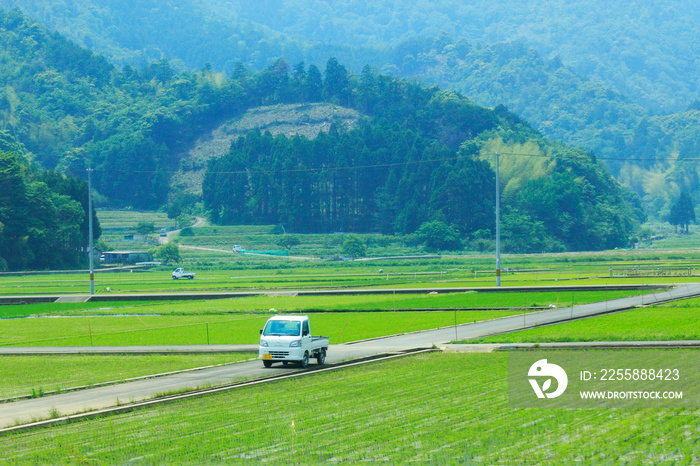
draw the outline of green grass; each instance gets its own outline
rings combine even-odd
[[[430,294],[411,294],[344,296],[301,296],[249,297],[229,301],[231,308],[235,309],[264,310],[271,308],[300,312],[318,310],[378,310],[443,308],[444,309],[464,308],[475,309],[543,307],[553,305],[560,307],[567,307],[573,302],[580,304],[636,295],[645,293],[637,291],[629,291],[593,292],[584,291],[575,293],[567,292],[526,292],[504,293],[486,293],[470,292]]]
[[[189,292],[267,290],[271,291],[317,289],[400,288],[495,287],[495,278],[487,274],[475,273],[472,269],[451,267],[454,263],[438,260],[428,264],[374,265],[354,263],[343,265],[334,265],[300,267],[298,262],[285,264],[289,268],[230,270],[216,270],[211,263],[185,267],[196,274],[195,280],[172,280],[171,273],[174,267],[161,266],[154,269],[118,273],[97,271],[95,278],[95,292],[99,295],[127,293],[170,293]],[[506,274],[502,278],[502,287],[525,286],[644,284],[663,284],[671,282],[699,282],[700,277],[610,277],[607,266],[605,270],[565,271],[526,271]],[[89,294],[89,274],[85,273],[0,276],[0,295],[32,295]]]
[[[157,229],[164,227],[176,227],[176,220],[167,218],[167,213],[159,212],[121,211],[101,210],[97,210],[97,215],[102,229],[107,230],[118,228],[135,228],[140,222],[153,223]]]
[[[43,316],[47,318],[0,320],[0,346],[97,346],[231,344],[255,344],[258,339],[258,331],[269,316],[275,313],[307,313],[315,311],[353,311],[338,313],[316,313],[311,318],[314,333],[328,335],[334,344],[387,335],[447,326],[462,323],[491,319],[522,313],[518,308],[555,305],[559,307],[627,296],[639,292],[515,293],[471,293],[460,293],[319,297],[279,296],[199,301],[131,302],[17,305],[0,307],[0,315],[7,317],[28,316]],[[417,309],[435,308],[441,309],[464,308],[504,308],[508,311],[424,311],[390,312],[395,309]]]
[[[461,286],[465,279],[465,273],[460,271],[444,271],[423,267],[396,267],[384,274],[379,274],[376,268],[334,269],[294,269],[233,271],[229,270],[203,270],[197,267],[186,268],[197,274],[195,280],[172,280],[171,273],[174,267],[161,266],[154,270],[119,273],[106,273],[98,271],[95,276],[95,290],[97,294],[105,294],[141,292],[154,293],[192,291],[231,291],[244,290],[332,289],[354,287],[390,287],[401,286],[422,287],[450,286],[448,280],[459,280],[451,286]],[[12,276],[0,277],[0,295],[59,294],[89,294],[89,274],[78,274]]]
[[[6,320],[1,322],[0,346],[109,346],[166,345],[247,344],[256,344],[259,340],[259,331],[272,313],[258,314],[205,315],[168,315],[158,316],[142,315],[86,317],[66,317]],[[457,324],[491,319],[521,313],[517,311],[441,311],[429,312],[409,311],[405,312],[353,312],[334,314],[316,314],[311,317],[312,330],[314,334],[329,336],[332,345],[356,340],[454,325],[456,316]]]
[[[109,382],[116,382],[131,378],[187,369],[235,362],[256,357],[254,353],[227,353],[225,354],[199,354],[185,355],[181,354],[159,355],[58,355],[0,356],[0,373],[2,377],[0,388],[0,399],[28,395],[37,396],[50,392]]]
[[[672,307],[672,304],[661,307],[654,307],[638,309],[554,325],[468,341],[470,343],[514,343],[529,342],[533,343],[587,341],[646,341],[683,340],[700,340],[700,307]]]
[[[700,455],[698,410],[510,409],[507,403],[507,355],[499,353],[458,355],[440,354],[424,355],[258,386],[113,416],[3,436],[3,460],[9,463],[65,463],[88,462],[113,464],[134,463],[164,464],[195,463],[200,464],[249,463],[310,464],[344,462],[511,464],[690,464]]]
[[[368,295],[316,296],[299,296],[277,295],[224,299],[189,301],[123,301],[83,303],[49,303],[0,306],[0,318],[45,315],[98,315],[121,314],[208,314],[257,311],[267,311],[271,308],[284,312],[335,311],[353,310],[364,311],[407,309],[478,309],[544,307],[554,306],[567,307],[573,304],[581,304],[649,293],[647,291],[625,291],[534,292],[494,293],[466,292],[432,294],[427,293]]]

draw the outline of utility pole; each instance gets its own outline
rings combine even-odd
[[[499,287],[501,286],[501,273],[500,250],[500,193],[499,164],[499,160],[500,152],[496,152],[496,200],[496,286]]]
[[[90,278],[90,295],[94,295],[94,255],[93,232],[93,221],[92,190],[92,183],[91,181],[93,168],[87,168],[88,176],[88,207],[89,229],[89,256]]]

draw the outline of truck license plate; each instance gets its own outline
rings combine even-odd
[[[272,355],[270,354],[263,354],[262,357],[263,360],[268,360],[272,359]]]

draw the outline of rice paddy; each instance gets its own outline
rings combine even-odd
[[[272,383],[121,414],[2,436],[3,452],[0,464],[127,463],[329,463],[346,462],[508,464],[692,464],[700,459],[700,411],[677,409],[610,409],[566,410],[512,409],[507,404],[507,354],[442,354],[434,353]],[[176,293],[196,291],[261,290],[268,294],[246,298],[199,301],[150,301],[0,306],[0,346],[200,345],[258,343],[258,331],[269,316],[277,312],[311,314],[312,333],[329,336],[332,344],[495,318],[551,307],[563,307],[645,293],[641,291],[536,291],[505,293],[418,293],[363,296],[299,297],[292,291],[308,289],[494,287],[494,257],[476,254],[413,259],[387,259],[366,262],[321,260],[339,255],[343,235],[308,235],[292,252],[315,259],[259,258],[232,253],[231,246],[238,243],[249,249],[275,249],[278,236],[272,226],[196,228],[192,236],[179,236],[184,267],[197,273],[196,280],[172,281],[170,266],[112,273],[97,271],[96,294],[117,296],[127,293]],[[651,250],[551,255],[504,255],[503,287],[534,286],[691,283],[700,281],[700,252]],[[50,392],[187,368],[233,363],[251,354],[185,356],[0,356],[0,397],[45,396]],[[700,339],[700,299],[608,315],[481,339],[485,342],[518,342]],[[81,273],[0,276],[0,295],[88,294],[87,274]],[[157,228],[174,226],[164,214],[100,213],[107,232],[102,236],[122,248],[149,249],[157,237],[140,244],[124,241],[122,232],[145,220],[155,222]],[[424,254],[420,248],[406,246],[399,238],[363,235],[371,259],[394,254]]]
[[[695,462],[700,455],[698,411],[677,409],[587,409],[512,409],[507,405],[506,354],[429,354],[270,384],[67,425],[2,436],[4,461],[26,463],[64,463],[87,462],[114,464],[257,463],[265,462],[313,464],[344,462],[511,464],[639,464],[686,464]]]

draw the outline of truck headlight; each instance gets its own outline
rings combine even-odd
[[[301,340],[294,340],[296,341],[292,341],[289,346],[292,347],[300,347],[301,345]]]
[[[268,347],[268,345],[267,341],[264,340],[260,340],[260,346],[263,347]]]

